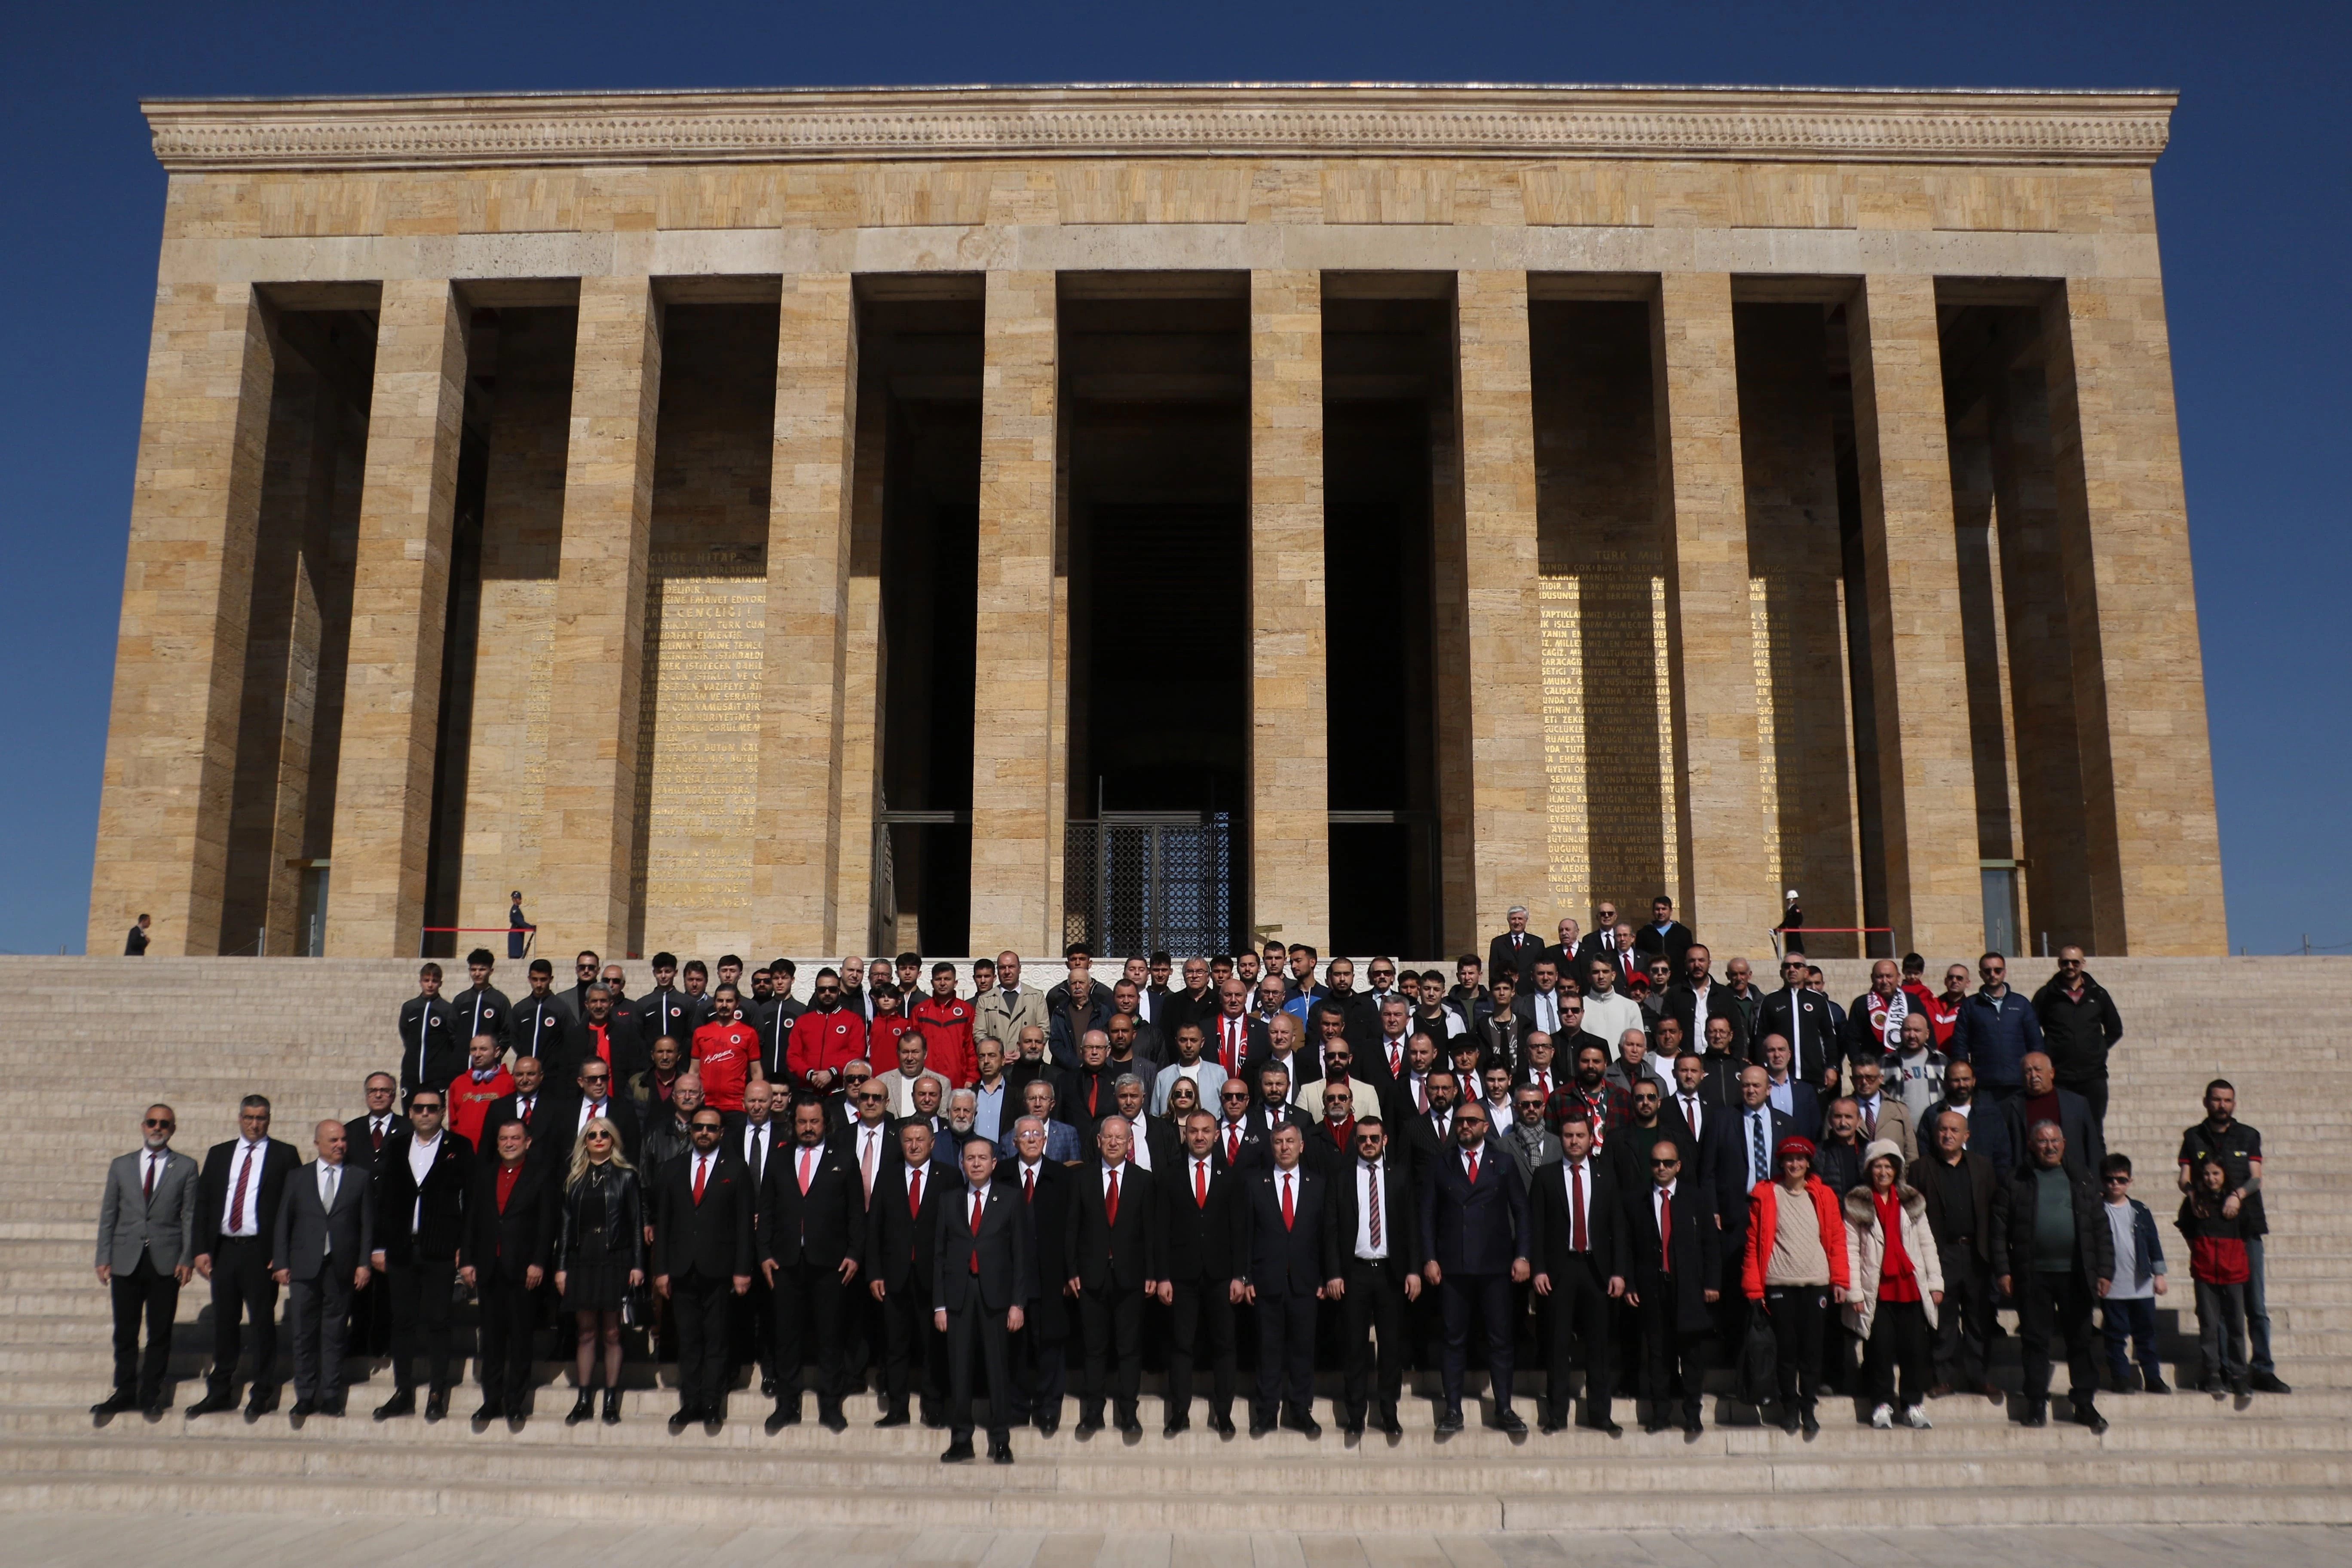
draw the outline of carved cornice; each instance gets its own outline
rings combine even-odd
[[[143,103],[158,160],[170,171],[848,162],[1043,157],[1451,156],[2149,166],[2165,148],[2176,94],[1707,89],[1239,86],[839,89],[278,100],[158,100]]]

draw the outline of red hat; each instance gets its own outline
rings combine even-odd
[[[1801,1135],[1792,1134],[1780,1141],[1776,1149],[1776,1157],[1785,1157],[1792,1153],[1803,1155],[1810,1161],[1816,1155],[1816,1147],[1813,1142]]]

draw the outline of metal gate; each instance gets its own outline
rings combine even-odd
[[[1097,819],[1068,821],[1066,840],[1065,942],[1085,942],[1095,952],[1128,955],[1164,951],[1181,955],[1231,952],[1237,933],[1231,928],[1234,882],[1232,819],[1229,813],[1103,812]]]

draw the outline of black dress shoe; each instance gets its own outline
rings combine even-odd
[[[1402,1437],[1403,1430],[1395,1405],[1384,1403],[1378,1408],[1373,1424],[1386,1435],[1391,1437]]]
[[[2174,1391],[2171,1385],[2164,1380],[2160,1373],[2151,1371],[2146,1374],[2142,1391],[2151,1394],[2169,1394]]]
[[[1163,1438],[1171,1438],[1191,1428],[1191,1422],[1188,1416],[1175,1416],[1170,1418],[1163,1424]]]
[[[425,1418],[429,1422],[438,1422],[447,1415],[448,1394],[446,1390],[434,1390],[429,1393],[425,1410]]]
[[[622,1393],[619,1389],[608,1387],[604,1392],[601,1415],[602,1423],[608,1425],[618,1425],[622,1418]]]
[[[1654,1416],[1642,1422],[1643,1432],[1649,1435],[1658,1435],[1667,1430],[1667,1423],[1662,1418]]]
[[[688,1425],[692,1424],[694,1417],[689,1412],[681,1409],[669,1417],[667,1424],[668,1432],[673,1436],[680,1435]]]
[[[1139,1441],[1144,1435],[1144,1428],[1137,1415],[1130,1414],[1118,1420],[1118,1427],[1122,1438],[1129,1442]]]
[[[1013,1454],[1008,1438],[1007,1440],[992,1440],[988,1448],[988,1457],[993,1464],[1009,1465],[1014,1462]]]
[[[2087,1428],[2095,1435],[2104,1433],[2108,1430],[2108,1423],[2089,1399],[2074,1403],[2072,1418],[2075,1423]]]
[[[1528,1434],[1528,1427],[1522,1417],[1513,1409],[1506,1408],[1497,1413],[1488,1424],[1513,1437],[1525,1437]]]
[[[763,1423],[763,1430],[772,1436],[786,1426],[800,1424],[802,1414],[798,1400],[794,1399],[788,1403],[780,1404]]]
[[[139,1403],[134,1393],[128,1391],[118,1391],[106,1399],[91,1405],[90,1414],[95,1417],[102,1417],[140,1408]]]
[[[2042,1427],[2047,1426],[2047,1400],[2036,1399],[2028,1402],[2020,1418],[2020,1425],[2028,1427]]]
[[[1622,1427],[1612,1419],[1603,1418],[1597,1420],[1587,1419],[1579,1423],[1582,1426],[1613,1438],[1622,1437]]]
[[[1060,1422],[1058,1415],[1052,1415],[1035,1418],[1034,1422],[1034,1428],[1041,1437],[1050,1438],[1058,1432]]]
[[[772,1377],[762,1376],[760,1384],[760,1392],[762,1398],[773,1398],[775,1394],[775,1380]]]
[[[889,1407],[875,1421],[874,1426],[879,1428],[889,1428],[908,1426],[911,1423],[906,1410],[898,1407]]]
[[[1365,1430],[1365,1423],[1360,1418],[1349,1418],[1340,1422],[1340,1429],[1344,1437],[1358,1440],[1363,1436]]]
[[[298,1399],[289,1411],[289,1418],[297,1420],[302,1420],[318,1414],[319,1406],[313,1399]]]
[[[1074,1428],[1074,1436],[1079,1439],[1087,1439],[1103,1429],[1104,1423],[1099,1414],[1083,1414]]]
[[[1230,1413],[1213,1413],[1208,1421],[1209,1429],[1222,1438],[1231,1438],[1236,1435],[1236,1428]]]
[[[1801,1414],[1800,1422],[1802,1436],[1808,1439],[1817,1436],[1821,1429],[1817,1415],[1814,1409],[1809,1406]]]
[[[193,1419],[203,1415],[234,1410],[237,1405],[233,1391],[212,1391],[185,1411],[186,1418]]]
[[[1296,1411],[1286,1414],[1282,1420],[1282,1426],[1287,1429],[1298,1432],[1311,1438],[1319,1437],[1322,1429],[1310,1412]]]
[[[1253,1438],[1261,1437],[1275,1429],[1275,1423],[1253,1413],[1249,1422],[1249,1436]]]
[[[248,1420],[257,1419],[276,1410],[279,1403],[279,1394],[274,1390],[265,1393],[257,1390],[249,1397],[246,1409],[246,1415]]]
[[[969,1463],[976,1458],[975,1449],[968,1437],[953,1441],[940,1456],[940,1462],[944,1464]]]
[[[414,1415],[416,1409],[415,1397],[413,1389],[397,1389],[390,1399],[373,1410],[373,1418],[380,1421]]]
[[[1459,1433],[1464,1430],[1464,1417],[1459,1405],[1448,1405],[1442,1410],[1435,1423],[1434,1429],[1438,1434],[1447,1435]]]
[[[706,1408],[701,1414],[701,1422],[707,1435],[716,1436],[723,1430],[726,1415],[725,1408],[721,1405]]]
[[[496,1399],[486,1399],[470,1418],[470,1423],[475,1428],[479,1429],[499,1419],[505,1414],[502,1403]]]
[[[141,1406],[142,1415],[151,1422],[161,1420],[168,1411],[170,1406],[168,1399],[161,1395]]]
[[[320,1401],[316,1413],[321,1416],[341,1419],[346,1415],[347,1396],[339,1396],[331,1401]]]
[[[594,1412],[594,1393],[593,1389],[583,1387],[578,1392],[574,1405],[564,1419],[567,1426],[574,1426],[593,1418]]]
[[[1685,1413],[1681,1423],[1682,1429],[1689,1436],[1696,1436],[1702,1435],[1704,1430],[1703,1422],[1700,1415],[1696,1413]]]
[[[847,1430],[847,1421],[839,1405],[835,1404],[829,1406],[820,1405],[819,1424],[830,1431],[839,1433]]]
[[[2277,1394],[2287,1394],[2293,1390],[2273,1373],[2257,1373],[2251,1377],[2251,1387],[2255,1392]]]

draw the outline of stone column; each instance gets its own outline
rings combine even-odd
[[[1780,906],[1763,849],[1779,805],[1763,797],[1745,489],[1730,278],[1725,274],[1664,274],[1654,327],[1653,373],[1660,469],[1657,492],[1668,553],[1668,605],[1679,801],[1675,812],[1685,921],[1724,956],[1764,950]]]
[[[1251,276],[1251,913],[1254,925],[1273,929],[1285,941],[1328,948],[1330,927],[1328,728],[1325,626],[1324,458],[1320,273],[1302,271],[1254,271]]]
[[[219,944],[249,605],[275,364],[265,313],[250,285],[166,284],[158,289],[151,337],[94,864],[87,952],[117,954],[137,914],[154,915],[151,952],[210,954]]]
[[[2211,953],[2216,943],[2221,882],[2200,646],[2161,281],[2148,279],[2071,279],[2044,303],[2042,320],[2056,470],[2060,546],[2072,658],[2096,952],[2151,956]]]
[[[1969,954],[1981,949],[1983,924],[1964,644],[1935,287],[1931,277],[1871,275],[1848,306],[1849,358],[1852,365],[1888,916],[1899,951]]]
[[[553,636],[553,668],[540,862],[544,891],[533,891],[542,952],[557,956],[584,946],[609,956],[626,951],[632,891],[653,478],[661,374],[661,312],[646,278],[623,276],[581,279]]]
[[[762,667],[763,703],[757,835],[751,847],[753,922],[757,950],[769,953],[835,952],[845,923],[853,946],[865,942],[865,900],[844,908],[838,890],[839,863],[848,838],[871,827],[846,820],[843,809],[847,586],[850,571],[857,368],[856,303],[848,274],[790,275],[783,279],[778,354]]]
[[[363,474],[336,800],[326,951],[334,956],[397,956],[417,952],[424,910],[456,484],[466,379],[465,310],[446,279],[388,280],[383,287]]]
[[[1524,272],[1463,272],[1456,277],[1465,576],[1472,710],[1470,748],[1475,902],[1473,944],[1505,928],[1507,910],[1515,903],[1539,904],[1549,887],[1548,784],[1544,752],[1536,471],[1527,282]],[[1462,923],[1448,910],[1449,931]]]
[[[974,574],[976,602],[975,719],[973,755],[971,950],[984,954],[1009,948],[1033,955],[1058,952],[1060,889],[1051,883],[1065,811],[1054,796],[1053,747],[1064,725],[1055,710],[1056,401],[1056,288],[1052,271],[992,271],[986,279],[978,541]]]

